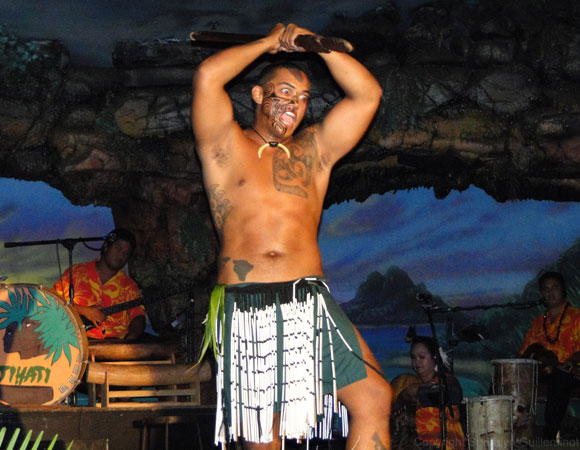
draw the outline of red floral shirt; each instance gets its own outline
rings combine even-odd
[[[419,403],[415,416],[415,422],[417,430],[418,438],[425,442],[427,442],[436,447],[441,447],[441,434],[440,413],[439,408],[433,407],[422,407]],[[453,412],[453,416],[451,416],[449,408],[446,408],[446,423],[447,427],[446,446],[446,450],[461,450],[465,449],[465,437],[460,420],[460,412],[457,405],[452,405]],[[438,382],[436,377],[433,382]]]
[[[544,314],[540,315],[533,321],[532,325],[525,338],[520,350],[522,354],[531,344],[538,343],[548,350],[554,352],[561,363],[569,359],[573,353],[580,351],[580,309],[570,306],[566,309],[564,317],[561,317],[565,309],[563,305],[558,316],[554,322],[546,321],[546,329],[544,331]],[[548,336],[553,340],[558,337],[557,342],[551,343],[546,336],[546,332]],[[560,333],[558,336],[558,328],[561,320]]]
[[[439,448],[441,444],[441,429],[439,409],[435,407],[428,407],[422,406],[417,398],[416,390],[419,386],[423,385],[418,377],[413,374],[402,374],[395,378],[391,384],[393,391],[393,406],[400,409],[392,412],[396,422],[391,429],[392,438],[398,449],[406,448],[405,441],[406,435],[403,427],[410,425],[407,418],[410,411],[414,411],[414,424],[418,439]],[[457,405],[452,405],[453,415],[452,417],[448,408],[446,408],[446,423],[447,427],[446,444],[446,450],[465,450],[465,437],[460,419],[460,412]],[[448,376],[448,382],[456,385],[460,390],[460,385],[455,377]],[[406,401],[412,401],[415,407],[407,409]],[[398,421],[401,425],[397,426],[397,416],[404,415],[404,420]],[[400,395],[405,399],[402,403],[397,401]],[[435,376],[434,383],[439,380]]]
[[[140,292],[136,283],[126,274],[121,270],[103,285],[100,280],[96,267],[96,261],[74,265],[73,270],[74,304],[82,306],[89,306],[106,307],[126,302],[140,297]],[[128,331],[129,324],[134,318],[145,314],[144,306],[138,306],[128,310],[116,313],[106,318],[100,326],[87,330],[87,337],[100,339],[109,338],[124,338]],[[69,301],[69,270],[67,269],[60,280],[55,283],[53,290]]]

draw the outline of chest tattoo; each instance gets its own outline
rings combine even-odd
[[[291,157],[287,158],[283,152],[276,152],[273,159],[273,183],[275,188],[281,192],[306,198],[308,198],[308,188],[312,181],[312,172],[315,159],[315,153],[312,146],[304,142],[305,146],[298,142],[288,146],[290,151]]]

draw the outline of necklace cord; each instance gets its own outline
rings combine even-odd
[[[566,303],[561,313],[559,321],[556,335],[554,339],[552,339],[549,335],[547,327],[547,320],[548,312],[545,313],[543,317],[543,330],[546,338],[550,344],[554,344],[559,340],[562,323],[567,310],[569,306],[569,303]]]
[[[258,159],[259,157],[260,159],[264,149],[268,147],[278,147],[282,149],[286,154],[289,160],[290,158],[290,152],[288,148],[283,144],[281,142],[271,141],[267,141],[254,127],[254,126],[249,127],[264,141],[263,145],[259,147],[258,152]]]

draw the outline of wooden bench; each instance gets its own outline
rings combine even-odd
[[[164,343],[121,343],[100,342],[89,345],[89,360],[84,378],[88,385],[88,406],[141,408],[139,407],[158,408],[173,406],[200,405],[200,383],[212,380],[210,363],[204,362],[198,365],[176,363],[175,354],[179,347],[175,345]]]

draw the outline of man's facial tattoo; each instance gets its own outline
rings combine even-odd
[[[275,87],[273,83],[268,83],[264,90],[264,98],[262,104],[262,111],[270,120],[275,134],[279,136],[284,136],[288,127],[279,119],[285,112],[289,110],[295,113],[296,109],[296,100],[295,96],[288,99],[281,98],[275,95]]]

